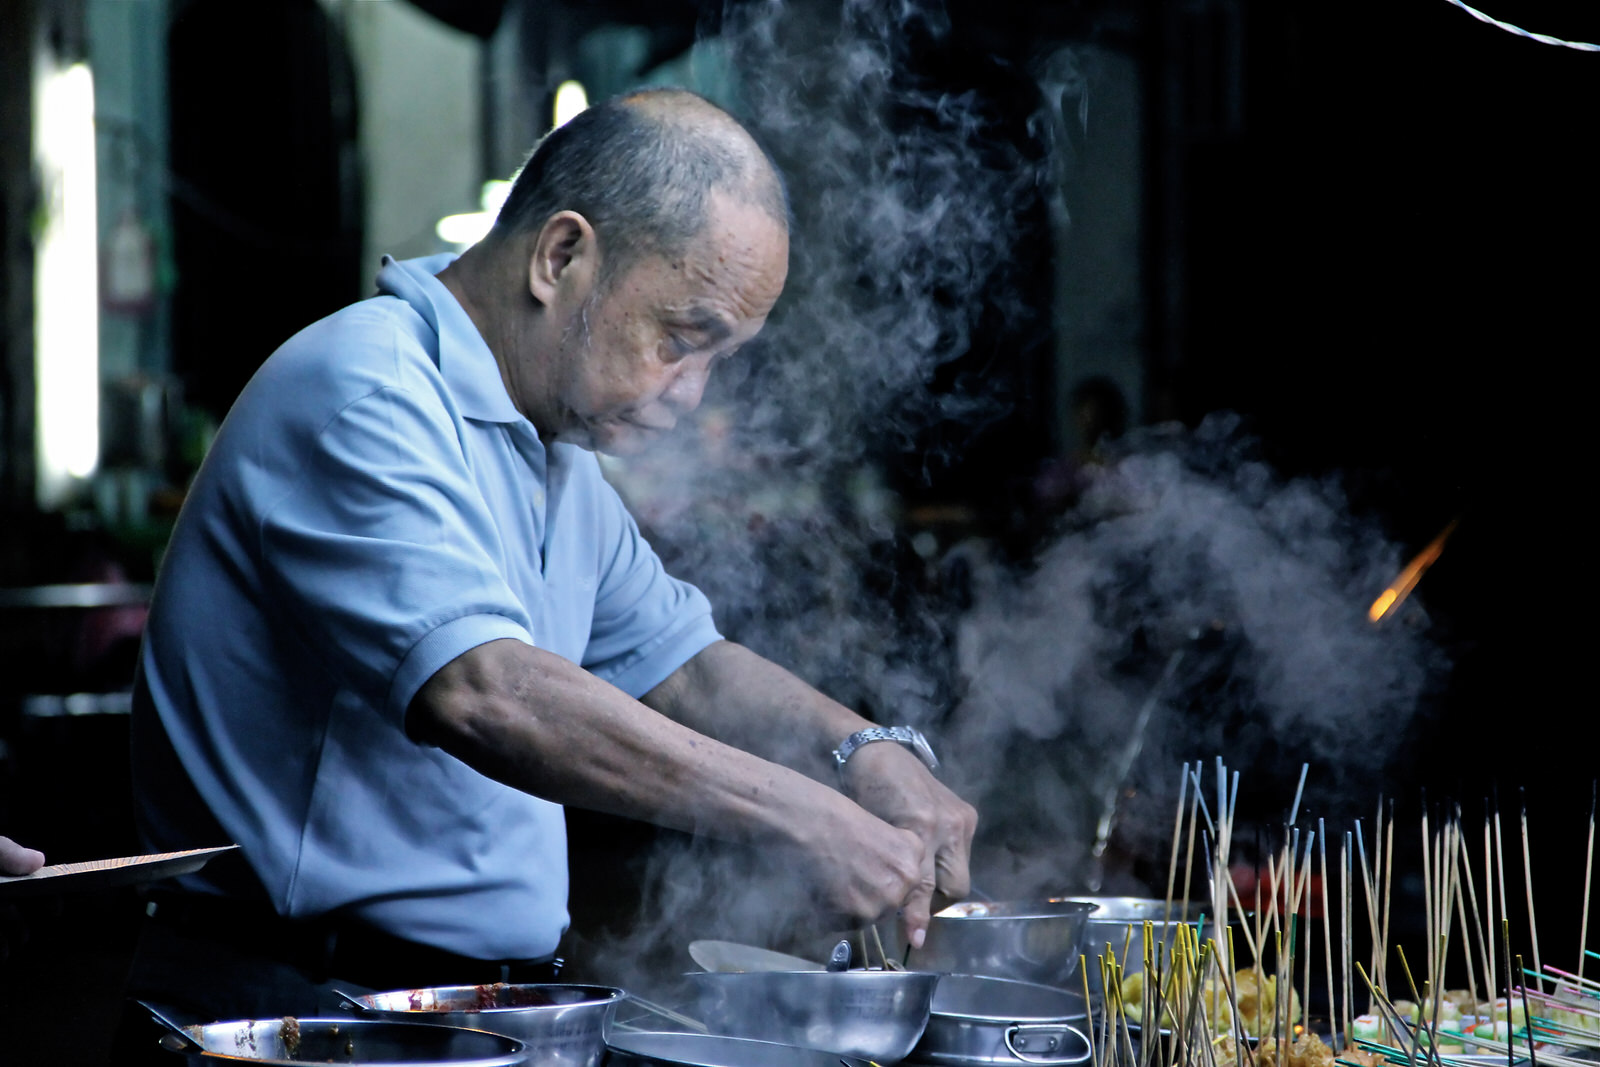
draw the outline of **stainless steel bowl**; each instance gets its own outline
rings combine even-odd
[[[694,973],[683,976],[692,997],[685,1011],[704,1023],[715,1035],[759,1039],[857,1057],[886,1064],[904,1059],[924,1032],[940,975],[934,973],[864,970],[840,972],[812,971],[776,972]]]
[[[528,1045],[531,1061],[547,1067],[599,1067],[604,1058],[604,1032],[620,1002],[628,996],[622,989],[605,986],[562,984],[495,984],[488,985],[433,987],[344,997],[361,1015],[401,1022],[426,1022],[472,1028],[519,1039]]]
[[[916,970],[1005,978],[1066,988],[1076,973],[1089,921],[1097,906],[1087,902],[1056,900],[1024,902],[962,902],[937,913],[931,918],[923,947],[911,951],[907,965]]]
[[[203,1065],[238,1060],[285,1067],[303,1067],[307,1063],[355,1064],[364,1067],[520,1067],[530,1062],[526,1044],[512,1037],[459,1027],[349,1018],[288,1018],[224,1021],[181,1028],[200,1048],[180,1048],[181,1040],[171,1033],[159,1039],[162,1047],[194,1064]]]
[[[616,1031],[611,1035],[606,1067],[841,1067],[868,1067],[868,1061],[835,1053],[765,1041],[731,1037],[666,1032]]]

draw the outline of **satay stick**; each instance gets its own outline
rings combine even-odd
[[[1593,863],[1596,815],[1596,805],[1600,798],[1600,779],[1596,779],[1592,785],[1591,809],[1589,814],[1588,833],[1585,857],[1585,870],[1580,923],[1580,937],[1577,968],[1577,977],[1582,982],[1587,941],[1587,932],[1590,904],[1591,879]]]
[[[1527,806],[1524,792],[1521,807],[1521,835],[1531,943],[1535,972],[1542,970],[1534,904]],[[1543,978],[1536,976],[1537,989],[1543,991]]]
[[[1171,920],[1172,908],[1180,850],[1180,841],[1184,818],[1184,811],[1188,787],[1188,774],[1184,773],[1180,778],[1180,794],[1176,808],[1173,831],[1163,921],[1163,930]]]

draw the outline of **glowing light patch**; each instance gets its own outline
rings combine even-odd
[[[98,465],[99,451],[98,284],[94,88],[88,64],[76,63],[46,75],[40,85],[36,105],[36,157],[44,190],[44,219],[35,250],[35,348],[38,430],[38,496],[46,508],[62,502],[74,480],[89,477]]]

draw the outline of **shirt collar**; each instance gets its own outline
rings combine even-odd
[[[526,422],[512,402],[506,390],[495,357],[454,295],[436,276],[456,258],[453,252],[399,261],[385,255],[377,279],[378,292],[407,301],[439,336],[439,369],[463,416],[480,421],[515,423]]]

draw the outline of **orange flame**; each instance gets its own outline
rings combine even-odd
[[[1405,567],[1391,584],[1382,592],[1369,609],[1369,619],[1374,623],[1380,622],[1398,608],[1412,592],[1427,569],[1433,565],[1442,553],[1445,544],[1459,522],[1457,518],[1451,521],[1437,537],[1431,542]]]

